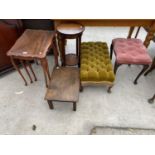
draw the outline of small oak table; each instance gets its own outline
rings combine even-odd
[[[46,87],[48,86],[48,82],[47,79],[51,80],[50,79],[50,76],[47,59],[46,57],[47,53],[52,46],[55,52],[55,33],[51,31],[41,30],[36,30],[26,29],[19,39],[16,41],[12,48],[8,51],[7,55],[10,56],[12,64],[19,73],[23,79],[25,83],[26,86],[27,84],[27,82],[19,68],[16,64],[14,60],[15,59],[21,60],[20,61],[25,69],[25,70],[29,77],[31,83],[33,82],[30,74],[27,68],[27,66],[28,66],[32,73],[36,82],[37,79],[30,63],[28,63],[29,60],[33,60],[36,59],[40,60],[43,70],[45,78]]]

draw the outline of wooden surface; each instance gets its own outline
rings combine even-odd
[[[77,58],[76,54],[69,54],[65,55],[66,64],[65,62],[65,64],[69,66],[73,66],[78,65],[78,56]]]
[[[24,57],[37,58],[44,58],[46,55],[54,37],[54,33],[52,31],[40,30],[33,30],[27,29],[23,34],[16,42],[12,48],[8,51],[7,55],[10,56]]]
[[[79,94],[79,87],[80,83],[79,76],[79,72],[78,68],[70,67],[61,67],[58,69],[54,69],[54,70],[51,77],[51,81],[47,90],[47,92],[45,98],[46,100],[59,101],[63,101],[76,102],[78,100]]]
[[[83,32],[84,31],[84,27],[83,26],[79,24],[70,23],[64,24],[66,23],[62,24],[61,24],[57,26],[57,31],[62,34],[67,35],[75,35]]]
[[[74,65],[80,64],[79,61],[80,57],[80,53],[81,37],[84,30],[84,26],[79,24],[71,23],[66,23],[64,24],[57,25],[56,29],[58,36],[58,43],[61,55],[60,54],[61,58],[62,66],[69,65],[69,66]],[[76,55],[72,54],[70,54],[66,55],[65,48],[65,43],[67,39],[76,39]]]
[[[54,22],[55,30],[57,26],[62,23],[72,22],[76,22],[83,25],[84,26],[130,26],[128,27],[141,26],[148,27],[149,29],[149,30],[146,37],[144,41],[144,44],[147,48],[149,45],[151,40],[153,39],[155,31],[155,19],[69,19],[71,20],[67,19],[55,19]]]
[[[10,24],[5,21],[1,20],[0,21],[0,74],[5,72],[6,71],[8,70],[6,69],[11,69],[12,67],[12,65],[10,59],[7,55],[7,52],[13,45],[18,38],[19,36],[18,29],[15,23],[14,24]],[[17,22],[17,20],[14,20],[14,22]]]
[[[85,26],[149,26],[149,28],[152,24],[152,22],[155,22],[155,20],[153,19],[54,19],[54,24],[56,29],[56,26],[62,23],[71,22],[76,22],[81,24]]]

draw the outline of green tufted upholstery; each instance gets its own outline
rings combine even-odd
[[[80,71],[80,77],[81,81],[98,82],[105,81],[113,83],[115,79],[115,76],[113,70],[111,61],[109,57],[109,54],[107,44],[104,42],[83,42],[81,45],[81,57],[80,62],[81,66]]]

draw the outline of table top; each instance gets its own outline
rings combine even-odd
[[[23,34],[19,37],[13,46],[8,52],[7,55],[10,56],[22,57],[39,58],[44,58],[46,55],[54,37],[55,33],[51,31],[43,30],[36,30],[26,29]]]
[[[52,77],[52,79],[47,90],[47,92],[45,98],[46,100],[59,101],[63,101],[76,102],[78,100],[79,94],[80,81],[79,74],[79,69],[74,67],[61,67],[58,69],[54,69],[54,70],[51,77]]]
[[[59,33],[69,35],[73,35],[82,33],[84,31],[84,27],[82,25],[73,23],[63,23],[59,25],[58,25],[56,29]]]
[[[69,22],[76,22],[85,26],[151,26],[154,21],[155,23],[155,19],[54,19],[54,22],[55,28],[62,23]]]

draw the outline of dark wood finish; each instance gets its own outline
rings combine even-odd
[[[79,84],[79,72],[78,68],[70,67],[61,67],[58,69],[54,69],[54,70],[51,77],[53,77],[52,78],[49,85],[48,90],[45,97],[46,100],[61,101],[76,102],[78,100]]]
[[[80,51],[81,37],[84,30],[84,27],[82,25],[75,23],[65,23],[58,25],[56,28],[56,29],[58,36],[58,41],[60,46],[59,47],[61,54],[61,56],[62,66],[69,65],[69,66],[74,65],[80,64],[79,61]],[[77,56],[73,56],[73,54],[66,56],[65,47],[65,43],[66,39],[76,39],[76,51],[75,55]]]
[[[46,58],[47,53],[50,47],[53,47],[53,41],[55,38],[55,33],[51,32],[53,31],[37,30],[33,30],[27,29],[23,34],[16,42],[12,48],[8,51],[7,55],[11,57],[12,61],[12,62],[14,66],[20,74],[25,82],[25,85],[27,85],[27,83],[25,79],[19,69],[18,66],[16,66],[13,60],[14,59],[25,60],[30,61],[28,60],[33,60],[37,59],[40,60],[43,70],[45,78],[46,88],[48,85],[48,80],[50,80],[50,76],[47,59]],[[32,79],[27,69],[26,65],[23,64],[26,71],[29,77],[31,82],[32,82]],[[33,70],[31,66],[29,64],[30,70],[31,70],[33,75],[34,75],[35,81],[37,80]],[[55,48],[54,49],[55,51]]]
[[[52,41],[54,37],[53,33],[52,31],[40,30],[33,30],[27,29],[22,35],[16,42],[13,47],[9,50],[7,54],[8,56],[12,56],[13,55],[15,57],[30,58],[34,59],[35,58],[45,58],[47,54],[48,50],[51,45]]]
[[[65,64],[69,66],[73,66],[78,64],[78,59],[79,61],[78,56],[79,55],[71,54],[67,54],[65,57],[66,63]]]
[[[54,109],[54,107],[52,101],[48,100],[47,103],[48,101],[49,107],[50,109]]]
[[[81,24],[85,26],[151,26],[153,21],[155,21],[154,19],[54,19],[54,24],[55,28],[60,24],[66,22],[64,23],[71,22],[76,22]]]
[[[54,26],[56,30],[56,27],[62,23],[71,22],[76,22],[83,25],[84,26],[127,26],[132,27],[139,26],[148,27],[149,29],[148,33],[145,39],[144,44],[147,48],[150,43],[150,40],[152,40],[154,36],[153,35],[154,31],[155,33],[155,19],[69,19],[71,20],[67,19],[54,19]],[[129,33],[130,35],[130,30]]]
[[[7,52],[13,45],[20,35],[19,31],[20,31],[17,25],[19,24],[17,22],[18,20],[12,20],[11,19],[12,23],[9,23],[10,20],[0,20],[0,74],[1,74],[7,71],[8,70],[12,69],[13,67],[12,65],[9,57],[7,57]],[[14,22],[13,24],[13,21],[15,21]]]
[[[80,85],[79,72],[78,68],[72,67],[61,67],[57,69],[57,68],[54,69],[51,77],[52,77],[48,88],[46,93],[45,98],[48,102],[50,109],[52,109],[51,107],[53,104],[51,105],[52,101],[73,102],[73,110],[76,111],[76,102],[78,101]]]

